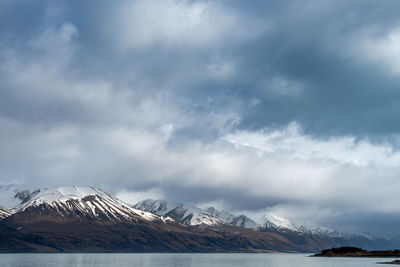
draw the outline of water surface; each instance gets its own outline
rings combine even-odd
[[[263,266],[290,267],[331,267],[335,266],[346,267],[366,267],[371,266],[380,267],[375,262],[382,261],[390,261],[394,259],[360,258],[322,258],[308,257],[310,254],[291,254],[279,253],[257,254],[163,254],[158,254],[0,254],[0,262],[2,267],[29,267],[67,267],[74,266],[83,267],[92,266],[101,267],[110,266],[115,267],[136,266],[157,267],[155,266],[172,267],[198,267],[202,266],[211,267],[259,267]]]

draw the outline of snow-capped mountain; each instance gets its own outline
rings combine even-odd
[[[0,185],[0,207],[2,207],[6,209],[10,209],[15,207],[23,202],[29,200],[31,194],[29,190],[25,189],[21,189],[18,185],[14,184],[10,184],[12,185]]]
[[[224,211],[220,211],[212,207],[206,209],[202,209],[190,204],[174,203],[170,203],[164,200],[156,200],[148,199],[134,204],[134,208],[150,212],[157,215],[169,217],[185,225],[193,226],[202,225],[232,225],[255,230],[260,227],[257,223],[244,215],[236,216],[230,213]]]
[[[264,228],[268,230],[272,230],[281,232],[285,232],[289,231],[307,234],[310,234],[316,236],[341,237],[345,235],[340,232],[327,227],[322,226],[310,225],[302,225],[298,226],[287,219],[283,218],[279,216],[270,214],[269,213],[265,215],[265,219]]]
[[[328,246],[348,245],[375,248],[379,246],[397,246],[397,241],[373,239],[359,235],[342,235],[336,231],[323,227],[297,226],[286,219],[268,214],[262,227],[249,218],[243,215],[236,216],[230,213],[213,208],[203,209],[187,204],[175,204],[160,200],[146,200],[138,203],[133,207],[100,189],[93,187],[80,187],[72,186],[40,189],[31,191],[13,186],[0,186],[0,236],[0,252],[30,252],[34,251],[45,252],[163,252],[244,252],[267,251],[293,251],[306,252],[319,250]],[[240,226],[234,228],[228,226]]]
[[[162,200],[156,200],[148,199],[143,201],[139,202],[133,206],[134,208],[152,213],[157,215],[171,218],[176,221],[188,226],[209,225],[207,226],[216,225],[222,225],[228,223],[222,219],[207,212],[193,205],[179,203],[175,204]]]
[[[135,209],[120,200],[97,188],[93,187],[87,187],[68,186],[63,187],[39,189],[29,194],[26,200],[11,209],[11,213],[38,211],[39,214],[45,213],[53,216],[70,217],[78,217],[101,221],[118,221],[125,220],[132,221],[143,220],[148,221],[161,220],[163,219],[151,213]]]
[[[277,231],[297,231],[297,228],[288,220],[284,218],[274,215],[267,213],[269,214],[266,214],[264,220],[265,218],[264,226],[265,228]]]
[[[261,226],[257,223],[251,219],[244,215],[238,215],[240,216],[235,216],[230,223],[233,225],[240,227],[254,230],[258,230]]]
[[[202,209],[190,204],[172,203],[162,200],[152,200],[150,199],[139,202],[132,207],[128,204],[123,202],[100,189],[93,187],[83,187],[71,186],[52,188],[39,189],[32,192],[26,189],[22,189],[17,185],[0,185],[0,219],[3,219],[15,213],[39,207],[48,213],[61,216],[83,216],[101,221],[108,220],[128,220],[132,221],[141,220],[150,221],[154,220],[165,221],[175,221],[187,226],[202,226],[231,225],[254,230],[285,232],[289,231],[298,233],[309,234],[316,236],[343,237],[344,234],[327,227],[310,225],[297,225],[284,218],[271,214],[266,214],[262,227],[256,222],[244,215],[236,216],[228,212],[218,210],[213,207],[206,209]]]
[[[37,207],[41,205],[57,213],[64,214],[85,214],[89,217],[100,219],[136,219],[140,218],[146,220],[174,220],[182,224],[189,226],[193,226],[232,225],[244,228],[255,230],[263,229],[269,231],[285,232],[289,231],[322,236],[339,237],[343,237],[342,233],[326,227],[318,226],[302,225],[298,226],[286,219],[272,214],[266,214],[264,223],[262,227],[256,222],[244,215],[236,216],[228,212],[218,210],[213,207],[206,209],[202,209],[190,204],[172,203],[162,200],[145,200],[138,203],[132,207],[100,189],[92,187],[80,187],[72,186],[49,189],[39,189],[32,192],[26,189],[22,189],[17,185],[0,185],[0,219],[7,217],[16,212],[22,211],[30,207]]]
[[[209,207],[206,211],[214,215],[223,219],[230,224],[236,226],[240,227],[254,230],[258,230],[261,226],[257,223],[251,219],[244,215],[242,215],[236,216],[228,212],[224,211],[220,211],[216,209],[213,207]]]
[[[304,233],[320,236],[338,237],[339,238],[344,237],[345,234],[336,230],[332,229],[328,227],[312,225],[300,225],[302,226],[297,227],[298,231]]]

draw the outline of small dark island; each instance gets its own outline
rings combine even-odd
[[[333,248],[324,250],[320,253],[313,255],[315,257],[390,257],[395,258],[400,257],[400,250],[394,250],[374,251],[370,251],[364,250],[360,248],[354,247],[341,247],[337,248]],[[393,264],[398,264],[397,262],[395,263],[393,261]]]

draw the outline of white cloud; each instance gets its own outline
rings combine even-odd
[[[281,96],[294,96],[298,95],[304,90],[304,86],[301,82],[292,80],[286,77],[280,76],[276,76],[265,80],[261,82],[261,84],[266,93],[270,95]]]
[[[242,24],[240,15],[226,7],[210,1],[190,1],[184,0],[150,1],[138,0],[140,1],[127,2],[119,7],[115,14],[115,22],[110,24],[114,30],[108,30],[114,38],[115,43],[123,50],[142,48],[147,48],[154,45],[169,46],[177,46],[202,47],[222,41],[228,37],[235,41],[250,38],[258,34],[266,28],[262,23],[255,21],[249,20]]]
[[[123,190],[117,193],[116,197],[129,204],[133,205],[140,201],[148,199],[163,199],[163,195],[161,191],[157,189],[150,189],[152,190],[142,191],[135,191]]]
[[[319,140],[303,134],[300,125],[296,123],[291,123],[288,127],[281,130],[266,130],[258,132],[249,132],[243,131],[223,137],[229,142],[237,146],[252,148],[260,157],[267,154],[284,155],[289,159],[308,161],[329,161],[333,163],[358,167],[378,166],[385,167],[396,167],[400,162],[400,153],[394,152],[392,146],[388,144],[381,144],[375,145],[365,140],[356,141],[355,137],[350,136],[332,137],[325,140]]]
[[[352,43],[350,47],[351,52],[357,56],[362,61],[374,64],[378,64],[386,68],[391,75],[400,75],[400,27],[398,26],[390,29],[390,30],[383,33],[377,27],[370,27],[363,30],[351,37]]]
[[[319,204],[325,207],[336,206],[336,205],[352,209],[375,211],[396,212],[400,211],[396,204],[399,200],[393,188],[399,186],[395,177],[399,172],[400,152],[396,151],[388,144],[373,144],[365,140],[357,141],[352,137],[334,137],[323,140],[319,140],[302,133],[301,128],[298,124],[293,123],[286,128],[279,130],[268,130],[253,132],[243,131],[228,135],[223,138],[236,147],[233,158],[241,156],[243,160],[237,160],[233,168],[243,174],[238,180],[246,180],[246,185],[253,195],[274,197],[300,203]]]

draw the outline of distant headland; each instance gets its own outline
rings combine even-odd
[[[360,248],[354,247],[341,247],[337,248],[332,248],[324,250],[317,254],[311,256],[318,257],[394,257],[392,258],[400,257],[400,250],[392,250],[372,251],[368,251]]]

